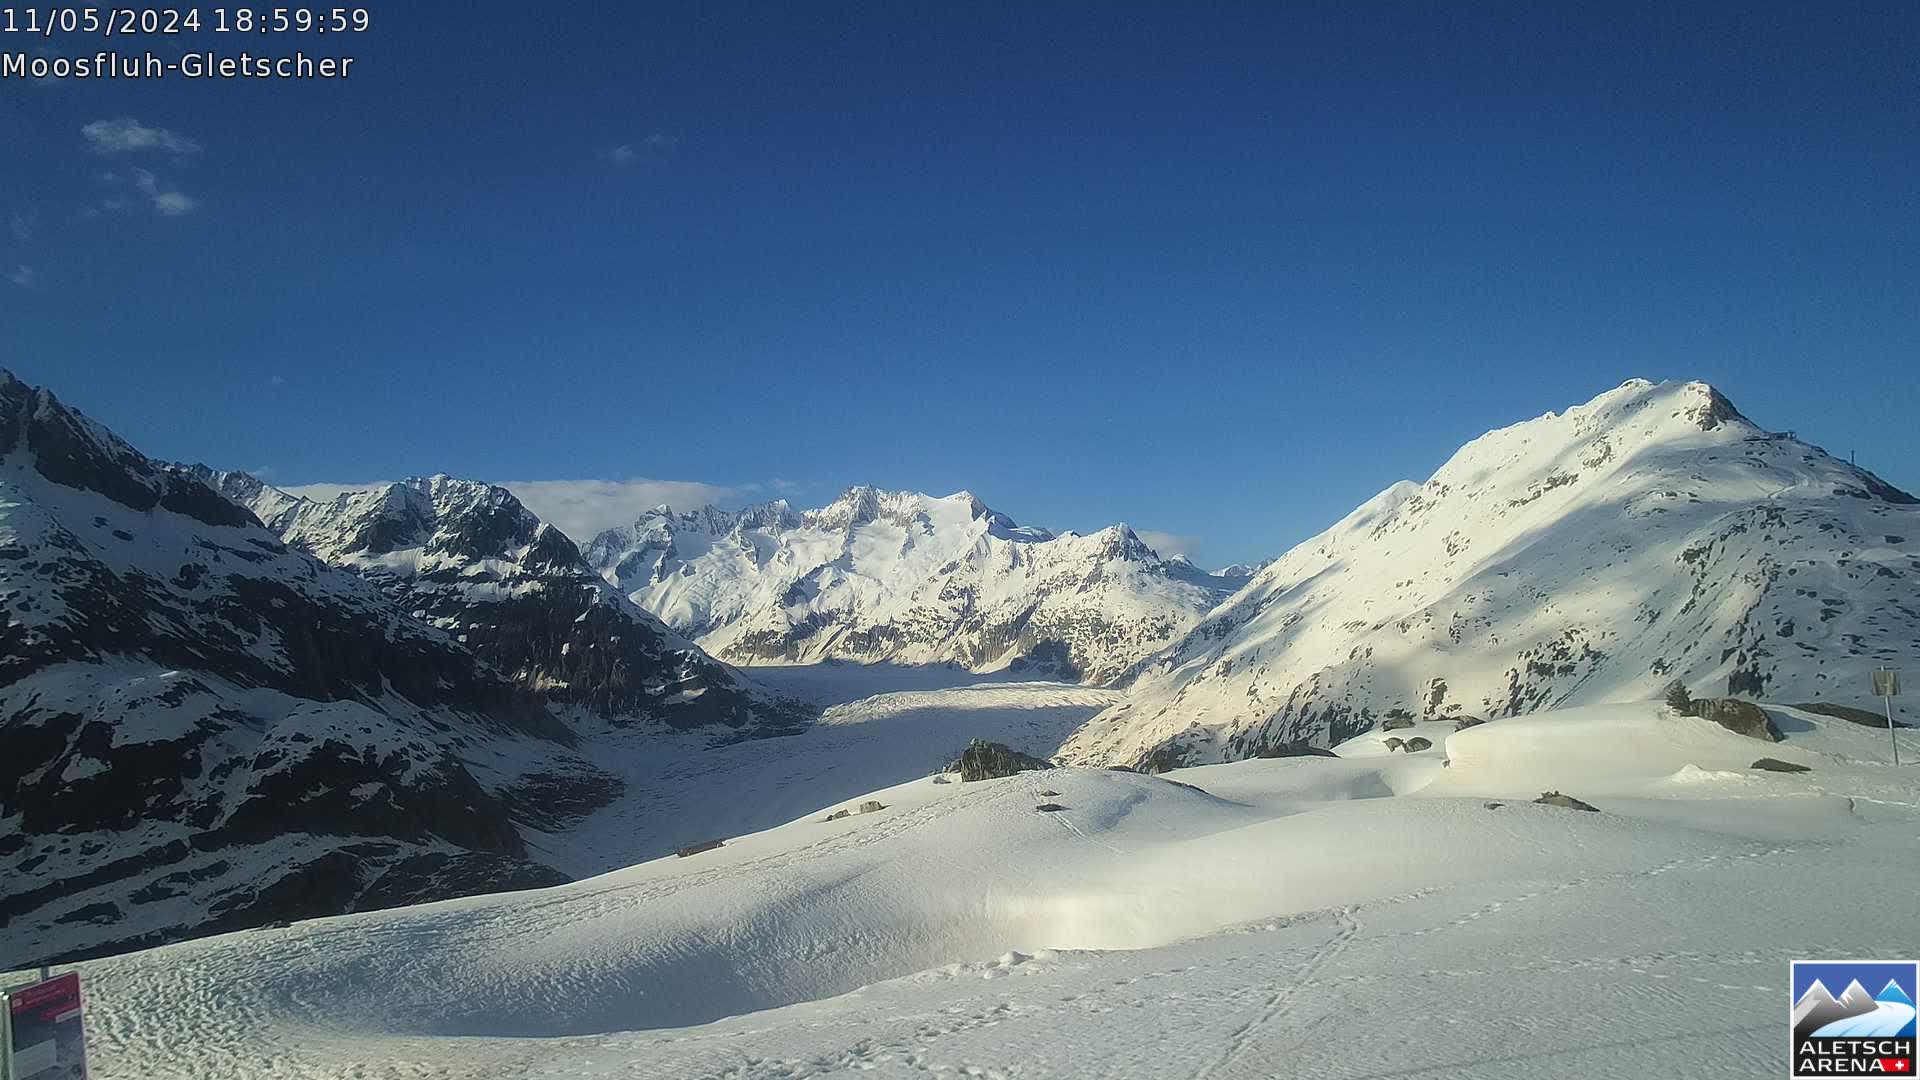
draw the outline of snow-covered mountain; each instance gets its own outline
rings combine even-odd
[[[531,857],[520,825],[554,826],[557,815],[528,796],[562,787],[582,811],[610,796],[598,770],[574,750],[576,735],[536,697],[476,659],[468,648],[395,606],[367,581],[289,549],[248,512],[189,475],[159,466],[49,393],[0,372],[0,855],[0,921],[7,925],[6,952],[17,961],[108,951],[283,919],[560,882],[566,876]]]
[[[1868,669],[1920,662],[1920,508],[1913,497],[1789,434],[1762,431],[1707,384],[1634,381],[1574,408],[1494,431],[1466,445],[1424,484],[1398,483],[1271,564],[1175,644],[1126,673],[1131,700],[1097,716],[1062,749],[1068,760],[1205,762],[1242,757],[1294,741],[1337,742],[1389,716],[1507,716],[1549,707],[1653,697],[1667,680],[1680,679],[1696,692],[1869,705]]]
[[[406,611],[454,636],[484,660],[553,704],[578,707],[615,723],[660,722],[680,729],[718,724],[747,736],[790,732],[811,718],[810,708],[759,686],[709,656],[623,596],[586,563],[574,543],[500,487],[441,475],[337,495],[327,502],[300,499],[244,475],[188,465],[185,469],[256,512],[288,545],[367,579]]]
[[[855,486],[825,508],[801,512],[778,500],[732,514],[709,507],[682,514],[662,505],[629,526],[602,532],[586,549],[587,559],[633,599],[722,659],[745,664],[835,659],[959,664],[978,672],[1015,667],[1101,683],[1177,637],[1245,579],[1210,575],[1183,559],[1163,559],[1123,524],[1085,535],[1021,527],[965,491],[945,498]]]

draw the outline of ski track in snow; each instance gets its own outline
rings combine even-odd
[[[661,797],[714,814],[765,789],[804,802],[807,771],[833,765],[805,812],[689,860],[668,858],[558,888],[336,918],[194,942],[86,964],[94,1060],[101,1077],[403,1080],[886,1077],[1501,1078],[1777,1075],[1783,1066],[1788,960],[1847,958],[1911,936],[1899,905],[1832,905],[1833,882],[1875,880],[1911,892],[1920,775],[1861,759],[1860,728],[1803,724],[1772,747],[1645,705],[1605,706],[1491,722],[1416,754],[1386,754],[1376,732],[1356,738],[1335,758],[1265,760],[1181,770],[1166,778],[1068,768],[970,784],[929,779],[916,763],[982,727],[1051,735],[1053,720],[1027,730],[1023,706],[1098,708],[1075,687],[1004,684],[884,695],[837,710],[818,736],[719,748],[706,769],[675,759],[654,781],[686,785]],[[1595,802],[1598,815],[1529,803],[1545,785]],[[1791,777],[1743,769],[1763,753],[1813,765]],[[870,794],[887,809],[825,823],[825,812]],[[822,798],[864,774],[867,789]]]

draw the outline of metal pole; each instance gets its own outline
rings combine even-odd
[[[1890,743],[1892,754],[1893,764],[1897,767],[1900,763],[1894,723],[1891,711],[1891,697],[1887,696],[1883,699],[1885,703]]]

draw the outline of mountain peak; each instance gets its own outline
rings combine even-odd
[[[61,402],[50,390],[34,387],[8,374],[0,383],[0,456],[22,453],[41,478],[60,487],[92,492],[135,511],[148,512],[157,507],[186,515],[207,525],[236,526],[255,524],[252,515],[224,499],[198,478],[160,467],[103,426]]]
[[[1250,756],[1275,743],[1346,739],[1393,709],[1429,716],[1513,716],[1545,708],[1650,698],[1671,678],[1741,696],[1814,691],[1826,676],[1816,640],[1846,640],[1853,655],[1892,663],[1915,658],[1920,618],[1905,602],[1920,564],[1912,497],[1796,438],[1755,427],[1710,383],[1630,380],[1579,405],[1488,432],[1463,446],[1422,484],[1398,482],[1269,565],[1181,641],[1131,676],[1132,708],[1101,715],[1064,750],[1068,760],[1132,764],[1162,749],[1191,764]],[[1876,551],[1869,568],[1857,556],[1864,547]]]

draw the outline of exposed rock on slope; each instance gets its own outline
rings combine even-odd
[[[484,660],[554,704],[578,707],[615,723],[658,722],[680,728],[721,725],[746,736],[791,732],[812,718],[812,709],[753,684],[734,669],[716,662],[604,581],[565,535],[530,512],[505,488],[438,475],[341,495],[325,502],[298,500],[243,476],[189,467],[190,472],[218,482],[271,523],[287,544],[368,579],[403,609],[456,637]]]
[[[396,608],[367,583],[287,548],[249,513],[193,477],[158,466],[48,393],[0,373],[0,756],[0,914],[12,963],[135,946],[260,922],[565,880],[529,857],[505,795],[526,765],[591,777],[592,767],[569,751],[575,736],[532,695],[478,662],[466,648]]]
[[[687,514],[659,507],[628,527],[604,532],[587,547],[587,560],[639,603],[722,659],[743,663],[816,661],[830,658],[911,663],[955,662],[977,671],[1016,667],[1058,677],[1101,683],[1175,638],[1245,578],[1208,575],[1184,559],[1164,560],[1124,525],[1083,536],[1021,527],[965,492],[944,498],[856,486],[826,508],[798,513],[781,500],[733,514],[707,508]]]
[[[1425,484],[1398,483],[1273,563],[1178,642],[1126,674],[1132,700],[1097,716],[1062,749],[1065,761],[1139,762],[1157,754],[1190,763],[1240,758],[1284,743],[1341,741],[1394,711],[1441,720],[1461,713],[1506,716],[1562,705],[1654,698],[1670,678],[1716,694],[1865,703],[1866,668],[1920,661],[1920,512],[1913,497],[1812,446],[1754,425],[1704,383],[1651,384],[1637,379],[1577,407],[1490,433],[1466,445]]]

